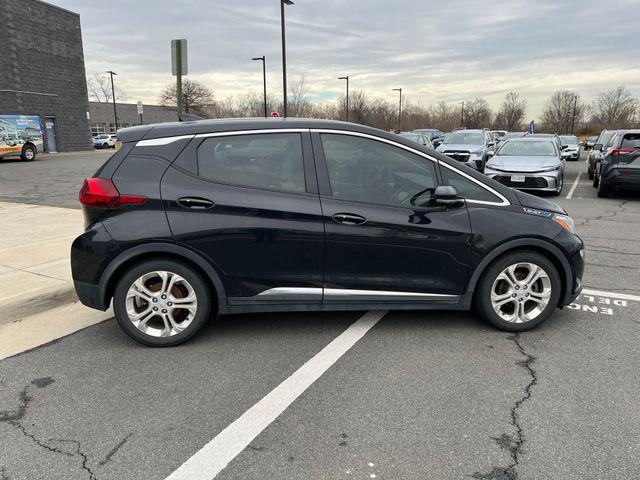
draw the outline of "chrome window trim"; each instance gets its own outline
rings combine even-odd
[[[305,133],[309,132],[309,128],[294,128],[278,129],[275,128],[271,129],[265,129],[243,130],[236,130],[224,132],[219,132],[196,134],[194,138],[202,138],[232,136],[242,135],[261,134],[288,133]]]
[[[465,202],[474,204],[500,206],[507,206],[511,205],[508,199],[495,190],[452,166],[426,154],[420,151],[393,141],[373,135],[345,130],[321,129],[314,129],[310,129],[312,133],[321,133],[338,134],[354,136],[366,138],[389,144],[411,152],[431,161],[432,162],[445,167],[459,174],[475,183],[491,193],[501,199],[501,202],[493,202],[469,199]]]
[[[157,146],[163,146],[184,139],[191,139],[195,137],[194,133],[189,135],[174,136],[168,137],[164,137],[152,139],[141,140],[137,142],[136,146],[144,147]]]
[[[304,287],[275,287],[262,291],[253,297],[267,297],[289,295],[293,296],[302,295],[322,295],[323,290],[322,288]]]

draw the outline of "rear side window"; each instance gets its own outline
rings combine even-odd
[[[628,148],[632,148],[636,149],[640,148],[640,133],[629,133],[624,135],[621,146],[622,149]]]
[[[473,200],[489,202],[502,203],[501,199],[473,181],[461,175],[446,167],[441,167],[441,174],[445,185],[449,185],[455,187],[460,196],[468,200]]]
[[[204,140],[198,148],[197,154],[199,175],[206,179],[221,183],[257,188],[298,192],[306,192],[301,134],[295,133],[268,133],[266,134],[254,134],[210,137]]]

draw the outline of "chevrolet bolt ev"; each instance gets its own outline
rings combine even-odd
[[[188,122],[134,127],[118,131],[123,146],[83,185],[79,195],[85,217],[85,232],[73,242],[71,254],[75,289],[83,304],[105,311],[112,302],[119,326],[134,339],[149,346],[176,345],[190,338],[215,315],[252,312],[384,309],[465,310],[474,307],[482,318],[499,329],[515,332],[533,329],[559,308],[569,304],[580,292],[584,261],[583,241],[576,235],[572,219],[556,204],[507,187],[450,158],[396,135],[354,124],[320,120],[248,119]]]

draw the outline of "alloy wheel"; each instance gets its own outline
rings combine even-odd
[[[190,283],[178,274],[167,271],[152,271],[141,276],[128,288],[125,305],[130,322],[140,331],[148,335],[156,337],[169,337],[178,334],[186,329],[192,322],[196,314],[198,305],[196,293]]]
[[[536,264],[525,262],[511,265],[503,270],[497,277],[491,288],[491,304],[496,314],[505,321],[513,323],[525,323],[533,320],[543,312],[549,303],[552,290],[550,278],[546,271]]]

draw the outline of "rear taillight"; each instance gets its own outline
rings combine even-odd
[[[79,200],[82,205],[86,207],[101,209],[117,208],[123,205],[130,204],[142,204],[146,202],[147,197],[138,195],[121,195],[113,183],[110,179],[94,178],[87,178],[84,182],[79,194]]]
[[[623,155],[627,155],[635,153],[635,149],[631,148],[626,148],[624,149],[613,149],[610,153],[611,156]]]

